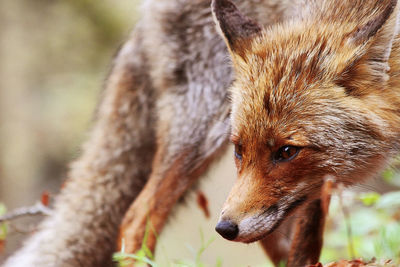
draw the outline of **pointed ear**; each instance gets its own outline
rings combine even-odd
[[[371,90],[378,86],[382,86],[387,81],[388,77],[387,73],[389,69],[388,61],[391,53],[393,41],[398,32],[398,15],[397,0],[384,0],[378,2],[380,7],[374,10],[373,14],[367,22],[359,26],[353,31],[346,35],[345,40],[351,47],[356,47],[358,51],[352,61],[348,63],[346,67],[341,74],[338,83],[346,88],[348,93],[356,95],[363,94],[369,86]]]
[[[212,9],[214,20],[220,30],[221,35],[223,36],[227,44],[231,51],[237,53],[244,41],[248,40],[255,35],[259,34],[261,31],[261,27],[255,22],[254,22],[240,13],[236,6],[229,0],[212,0]]]
[[[388,0],[384,1],[381,1],[382,7],[378,9],[375,15],[366,23],[357,27],[354,31],[349,34],[348,41],[357,45],[361,45],[368,41],[372,37],[376,35],[378,31],[382,28],[392,14],[397,4],[397,0]]]

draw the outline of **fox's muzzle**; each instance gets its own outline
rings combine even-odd
[[[258,208],[255,202],[251,209],[244,211],[242,205],[244,202],[248,202],[248,198],[244,199],[236,199],[228,198],[218,223],[215,229],[221,236],[228,240],[247,243],[253,242],[261,239],[272,232],[291,214],[296,211],[298,207],[304,205],[309,199],[308,195],[299,193],[305,190],[304,189],[305,184],[299,184],[298,188],[293,191],[294,195],[289,194],[272,203],[266,203]],[[247,194],[247,196],[251,196],[251,194]]]

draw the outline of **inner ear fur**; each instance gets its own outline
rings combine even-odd
[[[372,16],[372,18],[365,23],[359,26],[353,31],[346,35],[345,40],[347,44],[357,48],[357,54],[347,65],[338,77],[337,84],[344,87],[349,95],[362,95],[373,89],[384,86],[388,79],[389,64],[388,63],[393,43],[398,31],[398,13],[397,0],[387,0],[382,2],[382,8]]]
[[[227,0],[213,0],[211,5],[213,14],[214,20],[229,49],[233,52],[238,53],[240,52],[242,46],[249,40],[253,37],[258,34],[262,31],[261,27],[255,22],[243,15],[231,1]]]

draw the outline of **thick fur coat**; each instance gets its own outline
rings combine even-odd
[[[240,32],[241,18],[227,1],[213,1],[222,5],[220,10],[214,10],[223,38],[217,32],[208,0],[146,0],[143,4],[143,16],[116,57],[98,108],[97,119],[81,156],[71,167],[68,180],[57,200],[53,214],[40,225],[39,230],[3,266],[97,266],[110,266],[112,252],[116,251],[119,227],[122,222],[121,237],[126,238],[126,249],[133,252],[140,248],[147,220],[160,232],[174,204],[224,148],[230,135],[236,146],[240,145],[240,159],[237,163],[239,178],[224,208],[221,220],[234,220],[239,226],[236,240],[246,242],[259,240],[276,227],[299,201],[317,198],[325,174],[332,174],[345,184],[352,184],[378,172],[397,150],[400,130],[400,57],[396,1],[345,1],[257,0],[233,1],[239,10],[252,20],[244,20],[251,26],[246,33]],[[282,165],[271,163],[271,155],[286,144],[301,148],[293,161]],[[281,248],[272,236],[262,243],[276,264],[287,257],[287,248]],[[149,234],[148,247],[155,249],[155,235]]]

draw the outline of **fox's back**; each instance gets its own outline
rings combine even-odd
[[[162,1],[152,0],[146,0],[143,6],[143,16],[140,27],[146,33],[143,37],[150,63],[154,68],[152,77],[161,88],[169,88],[172,80],[179,84],[183,84],[192,78],[194,83],[204,83],[196,77],[203,74],[208,77],[212,77],[217,73],[218,82],[224,81],[223,84],[229,84],[231,77],[226,47],[221,38],[216,31],[210,8],[211,0],[166,0]],[[234,1],[244,12],[264,26],[267,27],[288,17],[292,9],[292,1],[264,0],[260,1],[254,0],[247,1]],[[187,77],[188,72],[193,74],[191,78]]]

